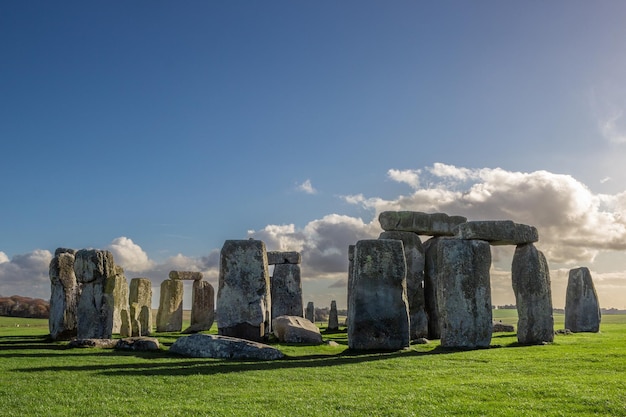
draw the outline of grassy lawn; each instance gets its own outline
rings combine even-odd
[[[299,346],[277,345],[289,358],[272,362],[238,361],[184,358],[168,354],[167,349],[179,334],[158,334],[163,350],[152,353],[133,353],[99,349],[67,349],[65,342],[51,343],[46,340],[48,321],[0,317],[0,416],[122,416],[145,415],[180,416],[520,416],[626,416],[626,316],[605,316],[599,334],[557,335],[553,344],[542,346],[518,347],[514,333],[494,334],[491,349],[467,351],[442,350],[436,341],[426,345],[414,345],[402,352],[355,354],[348,352],[346,333],[323,334],[326,340],[335,340],[340,346]],[[515,312],[495,310],[494,319],[515,324]],[[556,315],[555,328],[562,328],[563,317]]]

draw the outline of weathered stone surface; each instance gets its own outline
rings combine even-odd
[[[160,346],[158,339],[150,337],[130,337],[128,338],[123,338],[118,340],[114,347],[117,350],[144,351],[152,351],[159,350]]]
[[[115,265],[115,276],[108,278],[105,282],[104,299],[106,304],[109,305],[112,311],[112,334],[119,334],[123,337],[131,336],[129,302],[129,290],[128,283],[123,270],[120,266]]]
[[[301,264],[301,253],[294,251],[283,252],[283,251],[267,251],[268,263],[269,265],[288,264]]]
[[[249,239],[251,240],[227,240],[223,245],[220,256],[220,270],[217,303],[218,331],[220,335],[245,338],[251,340],[260,341],[270,329],[271,299],[266,247],[262,241]]]
[[[168,279],[161,282],[160,293],[160,301],[156,319],[157,323],[157,332],[179,332],[182,330],[183,308],[183,284],[181,280],[172,280]]]
[[[589,269],[585,267],[581,267],[569,271],[565,310],[565,327],[573,332],[598,332],[600,327],[601,318],[601,314],[599,302]]]
[[[462,239],[487,241],[492,245],[517,245],[536,242],[538,241],[538,233],[535,227],[527,225],[514,223],[513,221],[508,220],[504,221],[472,221],[461,224],[455,228],[455,237]]]
[[[68,344],[68,348],[102,348],[111,349],[115,347],[119,340],[115,339],[105,338],[106,339],[93,338],[81,339],[72,339]]]
[[[514,326],[512,325],[502,323],[498,322],[494,322],[493,324],[492,333],[503,332],[514,332],[515,330]]]
[[[77,302],[79,291],[74,270],[74,255],[75,251],[61,252],[59,247],[55,252],[55,256],[51,261],[49,267],[49,276],[51,283],[50,312],[49,315],[49,327],[50,335],[53,340],[68,340],[77,335]]]
[[[283,358],[285,356],[279,350],[264,344],[247,340],[224,336],[210,335],[197,333],[190,336],[178,338],[170,348],[170,352],[189,357],[206,358],[233,359],[245,359],[274,360]]]
[[[407,268],[406,284],[407,288],[407,298],[410,316],[410,338],[413,340],[424,337],[428,337],[428,319],[426,311],[424,288],[424,272],[425,264],[424,249],[421,241],[418,235],[413,232],[387,231],[380,234],[379,239],[392,239],[401,240],[403,244]]]
[[[349,323],[348,330],[348,344],[351,349],[360,350],[396,350],[408,347],[410,342],[409,333],[410,329],[408,305],[406,291],[406,263],[402,241],[398,240],[379,239],[377,240],[362,240],[356,243],[354,266],[354,273],[348,310]]]
[[[353,283],[354,265],[354,254],[356,245],[349,245],[348,250],[348,259],[349,263],[348,267],[347,290],[347,303],[348,309],[351,304],[352,287]],[[350,314],[346,318],[345,323],[346,327],[350,327]]]
[[[68,253],[72,255],[75,255],[77,251],[77,250],[69,248],[57,248],[54,255],[56,258],[59,254],[64,253]]]
[[[310,321],[314,323],[315,323],[315,312],[314,303],[312,302],[308,302],[305,314],[305,318]]]
[[[413,232],[419,235],[438,236],[454,236],[454,227],[467,221],[466,217],[458,216],[449,216],[444,213],[434,213],[430,214],[421,212],[403,211],[386,211],[379,214],[379,221],[383,230],[388,231],[396,231]]]
[[[129,300],[130,308],[131,326],[132,336],[136,337],[141,336],[150,336],[153,327],[152,312],[152,286],[151,281],[147,278],[133,278],[130,283]]]
[[[303,317],[303,309],[302,290],[300,265],[294,264],[276,264],[271,279],[272,317],[278,317],[284,315]]]
[[[107,286],[107,280],[114,280],[116,275],[113,255],[108,251],[83,249],[76,252],[75,256],[74,269],[80,292],[77,308],[77,339],[107,339],[111,338],[113,326],[113,306],[105,290]]]
[[[337,331],[339,328],[338,313],[336,303],[336,301],[332,299],[329,313],[329,317],[327,330],[332,331]]]
[[[549,269],[546,259],[542,252],[537,250],[533,243],[517,245],[512,263],[512,284],[515,295],[518,315],[518,322],[517,339],[520,344],[541,344],[554,341],[554,324]]]
[[[488,347],[491,341],[492,327],[492,311],[489,270],[491,263],[491,256],[490,247],[488,242],[477,240],[443,239],[437,244],[437,298],[439,309],[439,313],[442,347],[465,348]]]
[[[203,276],[204,275],[200,272],[188,271],[179,271],[173,270],[169,272],[169,278],[173,280],[191,280],[198,281],[202,280]]]
[[[428,319],[428,338],[432,340],[436,339],[440,339],[440,333],[439,306],[437,298],[437,277],[438,273],[437,266],[437,259],[438,247],[441,241],[445,239],[450,239],[447,237],[434,237],[423,243],[425,260],[424,279],[424,289],[425,307]]]
[[[323,344],[322,336],[317,326],[307,319],[297,316],[280,316],[273,319],[272,326],[274,335],[277,337],[280,342],[289,343],[316,344]]]
[[[215,296],[213,287],[208,281],[194,281],[192,288],[192,302],[191,319],[190,326],[182,333],[194,333],[202,331],[209,330],[214,322],[215,316],[214,300]]]

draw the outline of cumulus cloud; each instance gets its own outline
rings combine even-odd
[[[15,255],[10,261],[6,255],[2,253],[0,265],[0,292],[3,296],[18,295],[25,295],[30,297],[48,299],[50,294],[49,265],[53,256],[50,251],[37,249],[30,253]]]
[[[318,192],[317,191],[313,186],[309,178],[303,182],[303,183],[298,185],[296,188],[299,191],[301,191],[308,194],[315,194]]]
[[[146,271],[154,266],[154,262],[150,260],[146,252],[138,245],[133,242],[132,239],[123,236],[114,239],[107,249],[113,254],[116,263],[126,269],[137,272]]]
[[[387,173],[388,177],[393,180],[397,182],[405,183],[414,189],[419,188],[420,184],[419,175],[420,177],[421,170],[402,170],[390,169]]]
[[[0,264],[2,263],[9,262],[9,258],[4,252],[0,251]]]

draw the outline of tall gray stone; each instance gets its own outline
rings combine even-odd
[[[454,236],[453,229],[460,224],[467,221],[466,217],[458,216],[450,216],[444,213],[429,213],[406,211],[386,211],[379,214],[379,221],[383,230],[388,231],[398,231],[413,232],[419,235],[438,236]]]
[[[424,277],[424,289],[425,307],[428,320],[428,339],[440,339],[441,335],[439,313],[439,304],[437,298],[437,286],[438,264],[437,259],[438,247],[441,241],[449,238],[445,237],[432,237],[423,243],[425,260]]]
[[[565,317],[565,327],[573,332],[598,332],[600,327],[601,317],[601,312],[599,302],[589,269],[585,267],[569,270],[568,286],[566,294]]]
[[[425,264],[424,249],[421,241],[418,235],[413,232],[387,231],[380,234],[379,239],[394,239],[401,240],[403,244],[407,270],[406,282],[407,288],[407,297],[409,308],[411,329],[410,334],[411,340],[428,337],[428,319],[426,311],[424,288],[424,272]]]
[[[209,330],[213,324],[215,316],[215,296],[214,289],[210,283],[206,281],[202,281],[194,280],[192,287],[192,300],[191,319],[190,326],[183,333],[194,333],[202,331]]]
[[[105,292],[104,296],[107,304],[112,306],[112,334],[119,334],[123,337],[127,337],[131,336],[130,310],[129,307],[129,289],[127,280],[122,267],[115,265],[115,272],[114,276],[106,280]]]
[[[82,249],[75,253],[74,271],[80,288],[80,293],[77,310],[77,339],[110,339],[112,335],[114,306],[106,290],[108,284],[107,281],[115,280],[116,273],[114,260],[111,252],[102,250]]]
[[[332,331],[337,331],[339,328],[339,324],[337,307],[336,302],[337,301],[333,300],[332,299],[329,313],[329,317],[327,330]]]
[[[356,245],[349,245],[348,250],[348,259],[349,263],[348,267],[347,290],[347,303],[348,309],[351,304],[352,286],[353,282],[354,266],[354,254]],[[350,314],[346,318],[346,327],[350,327]]]
[[[270,283],[268,268],[266,246],[261,240],[226,240],[221,250],[219,282],[217,301],[217,309],[218,331],[220,335],[235,337],[256,341],[260,341],[270,329],[271,302]]]
[[[153,323],[152,318],[152,286],[151,281],[147,278],[133,278],[130,283],[129,300],[130,307],[131,325],[132,336],[149,336],[152,332]]]
[[[516,299],[518,316],[517,339],[520,344],[540,344],[554,341],[554,324],[549,269],[545,256],[532,244],[533,243],[517,245],[512,263],[512,284]]]
[[[60,251],[61,248],[55,252],[55,256],[51,261],[49,267],[49,276],[51,283],[50,312],[49,315],[49,327],[50,335],[53,340],[67,340],[76,336],[77,328],[77,309],[78,287],[74,270],[75,250]]]
[[[303,309],[302,290],[300,264],[283,263],[281,264],[275,264],[271,282],[272,317],[277,317],[285,315],[290,316],[303,316]]]
[[[437,299],[439,307],[439,312],[442,347],[465,348],[488,347],[491,341],[492,327],[492,311],[489,270],[491,263],[491,255],[489,242],[476,240],[444,239],[437,244]]]
[[[161,283],[160,292],[160,300],[157,313],[156,324],[157,332],[179,332],[182,330],[183,308],[183,281],[167,279]]]
[[[305,318],[313,323],[315,323],[315,311],[314,304],[311,300],[311,302],[308,302],[306,309],[305,316]]]
[[[526,243],[538,242],[538,232],[535,227],[527,225],[515,223],[509,220],[504,221],[472,221],[460,224],[454,228],[456,238],[462,239],[487,241],[492,245],[518,245]]]
[[[410,342],[410,323],[406,289],[406,263],[402,241],[398,240],[379,239],[357,241],[355,252],[352,292],[348,309],[349,322],[348,333],[348,342],[349,348],[359,350],[396,350],[408,347]]]

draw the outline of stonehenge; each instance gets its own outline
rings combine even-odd
[[[152,332],[153,323],[152,318],[152,290],[151,281],[146,278],[132,278],[130,284],[129,297],[131,324],[131,332],[133,337],[145,336],[149,336]]]
[[[168,279],[162,282],[160,288],[160,300],[156,320],[156,327],[157,332],[179,332],[182,330],[183,310],[183,281]]]
[[[77,330],[77,303],[79,290],[74,269],[74,263],[76,250],[60,248],[55,251],[55,257],[51,260],[49,268],[49,275],[51,282],[50,315],[49,313],[49,329],[52,340],[56,340],[69,339],[76,336]]]
[[[270,277],[271,297],[271,317],[277,317],[285,315],[290,316],[303,316],[303,309],[302,290],[300,265],[301,261],[301,255],[297,252],[287,252],[271,251],[267,253],[268,265],[274,265],[273,275]]]
[[[585,267],[581,267],[569,270],[565,309],[565,328],[573,332],[598,332],[601,320],[601,315],[599,303],[597,295],[589,269]]]

